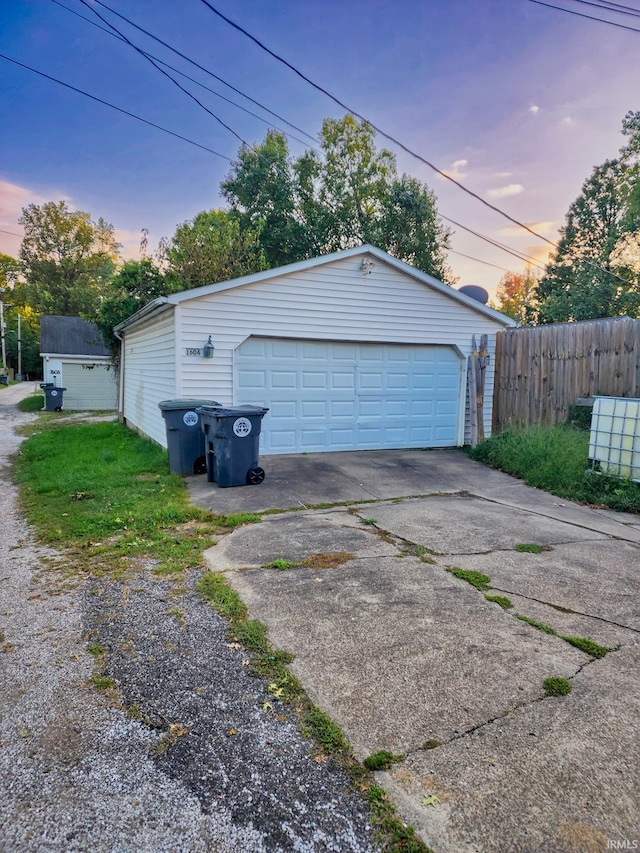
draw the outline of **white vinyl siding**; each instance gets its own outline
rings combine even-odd
[[[62,384],[66,388],[63,399],[64,409],[87,410],[112,410],[116,408],[116,385],[114,372],[110,365],[103,362],[91,361],[87,362],[71,361],[63,361],[62,372]]]
[[[453,291],[427,283],[375,255],[372,274],[363,275],[361,268],[363,254],[336,258],[281,274],[269,272],[240,284],[224,283],[167,298],[175,307],[173,321],[179,332],[174,348],[177,370],[171,390],[164,391],[164,397],[202,398],[216,400],[224,405],[262,402],[250,399],[234,385],[234,362],[244,342],[251,337],[314,342],[326,341],[358,344],[431,345],[450,347],[462,362],[457,443],[462,443],[465,431],[464,409],[466,357],[470,354],[472,335],[488,334],[490,359],[485,392],[485,430],[490,431],[496,332],[507,324],[453,295]],[[129,345],[141,330],[149,330],[157,321],[152,316],[125,330],[127,349],[125,369],[125,415],[130,421],[133,404],[130,387]],[[164,444],[163,428],[156,405],[161,396],[157,392],[144,415],[157,421],[157,427],[143,430]],[[141,353],[136,345],[136,370],[154,369],[159,355],[154,346]],[[187,349],[201,350],[210,335],[216,349],[211,360],[199,355],[187,355]],[[140,381],[134,393],[140,393]]]
[[[159,317],[150,319],[146,324],[135,327],[127,331],[124,338],[124,407],[123,412],[126,422],[165,447],[167,443],[164,421],[158,408],[158,402],[177,397],[175,337],[172,311],[168,311]]]

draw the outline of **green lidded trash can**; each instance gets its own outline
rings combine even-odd
[[[202,430],[200,417],[197,413],[198,407],[205,406],[214,407],[220,405],[213,400],[191,399],[174,399],[160,402],[158,406],[165,421],[170,473],[186,475],[205,473],[206,469],[204,435]]]
[[[197,410],[201,417],[205,443],[207,480],[224,487],[258,484],[264,480],[265,472],[258,464],[259,454],[259,441],[262,419],[269,409],[257,406],[240,406],[235,408],[217,407],[202,407]]]
[[[47,384],[43,389],[45,396],[45,411],[50,412],[61,412],[63,405],[63,399],[65,388]]]

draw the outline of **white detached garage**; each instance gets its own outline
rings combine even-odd
[[[262,425],[261,454],[367,449],[461,446],[465,440],[466,360],[472,349],[472,336],[488,335],[490,356],[485,397],[485,431],[490,432],[495,333],[514,321],[372,246],[360,247],[157,299],[115,328],[122,341],[120,410],[125,422],[166,447],[165,427],[157,403],[172,398],[212,399],[228,406],[252,404],[269,408]]]

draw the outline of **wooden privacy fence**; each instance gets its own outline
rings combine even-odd
[[[632,397],[640,397],[640,321],[624,317],[544,326],[506,329],[497,334],[493,416],[493,431],[498,432],[515,425],[554,424],[566,421],[569,405],[581,398],[597,395]]]

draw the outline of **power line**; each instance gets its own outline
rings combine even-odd
[[[534,259],[514,249],[508,247],[450,218],[440,214],[441,218],[457,227],[462,229],[495,247],[515,257],[519,260],[529,263],[536,266],[542,270],[546,267]]]
[[[486,265],[505,272],[512,272],[508,269],[483,260],[474,257],[458,251],[457,250],[449,249],[448,252],[458,255],[471,260],[478,263]]]
[[[589,15],[573,10],[568,9],[538,0],[528,0],[530,2],[560,11],[591,20],[606,24],[629,31],[640,32],[640,29],[632,27],[615,22]]]
[[[114,110],[161,131],[230,162],[232,162],[231,158],[206,146],[139,116],[76,87],[51,76],[30,66],[20,62],[10,57],[0,53],[0,58],[29,71],[39,76],[73,91]]]
[[[63,4],[58,1],[60,0],[52,0],[55,4],[72,12],[80,17],[84,20],[116,38],[128,44],[147,58],[155,59],[173,70],[177,70],[177,73],[182,74],[177,69],[173,69],[173,67],[150,55],[145,53],[143,50],[135,45],[128,39],[116,28],[103,18],[99,13],[92,9],[100,19],[110,27],[110,31],[105,29],[89,19],[69,9]],[[469,228],[459,223],[442,216],[442,218],[453,223],[457,227],[470,233],[482,240],[499,249],[508,253],[522,261],[529,262],[539,267],[537,268],[544,269],[535,260],[513,250],[485,236],[480,233]],[[166,43],[154,36],[145,29],[140,27],[104,3],[99,0],[95,0],[99,5],[108,10],[140,31],[154,39],[175,52],[175,49]],[[197,99],[175,81],[161,69],[158,69],[172,80],[183,92],[196,101],[196,103],[215,118],[219,121],[218,117],[213,114]],[[236,133],[225,125],[240,141],[248,147],[252,147],[255,151],[255,146],[248,146],[246,142]],[[202,68],[187,56],[178,52],[181,57],[200,68]],[[309,138],[314,140],[314,137],[309,134],[304,130],[297,128]],[[91,8],[84,0],[80,0],[87,8]],[[193,80],[188,75],[184,75],[188,79]],[[291,126],[296,127],[289,122],[286,122]],[[261,159],[265,159],[261,154]],[[156,68],[155,62],[152,62]],[[529,230],[527,226],[523,226]],[[533,231],[531,233],[536,234]]]
[[[222,126],[242,143],[248,146],[247,142],[215,113],[207,108],[199,99],[184,87],[166,71],[157,64],[150,56],[146,54],[113,25],[100,14],[96,9],[92,8],[86,0],[79,0],[85,7],[91,11],[125,41],[131,47],[145,59],[164,76],[168,79],[178,88],[204,110]]]
[[[232,27],[244,35],[279,62],[283,64],[303,80],[337,104],[343,109],[370,125],[376,132],[399,147],[408,154],[460,188],[464,192],[477,200],[485,206],[527,231],[537,238],[557,248],[557,244],[530,228],[526,225],[490,203],[457,180],[411,149],[395,137],[384,131],[371,121],[339,99],[327,90],[312,80],[285,59],[270,49],[252,34],[219,11],[207,0],[200,0],[209,9]]]
[[[602,3],[591,0],[572,0],[575,2],[593,7],[617,14],[621,14],[633,17],[640,17],[640,10],[618,4],[614,4],[606,5]]]
[[[212,89],[208,86],[154,55],[146,51],[142,51],[144,55],[150,57],[162,65],[229,104],[284,134],[303,145],[308,145],[303,140],[275,125],[271,122],[233,100]],[[82,14],[60,2],[60,0],[50,0],[54,3],[87,23],[119,41],[126,43],[125,39]]]
[[[312,80],[292,64],[269,48],[252,34],[219,11],[207,0],[200,0],[204,5],[233,28],[240,32],[275,59],[283,64],[311,86],[325,95],[335,103],[370,126],[374,130],[382,136],[396,145],[411,156],[424,164],[446,179],[452,182],[467,194],[479,201],[487,207],[549,245],[560,251],[560,245],[539,234],[531,228],[490,203],[404,144],[400,140],[384,131],[360,113],[354,110],[327,90]],[[625,284],[632,285],[629,281],[587,259],[577,256],[578,259]],[[531,0],[531,2],[540,2],[540,0]]]
[[[149,31],[135,23],[100,0],[95,0],[99,5],[142,33],[163,46],[192,65],[238,94],[276,118],[280,121],[309,138],[312,142],[317,143],[317,139],[286,119],[234,86],[229,83],[221,77],[200,64]],[[52,0],[54,3],[58,0]]]
[[[4,229],[0,229],[0,233],[2,233],[22,238],[24,236],[14,232],[10,232],[10,231]]]

